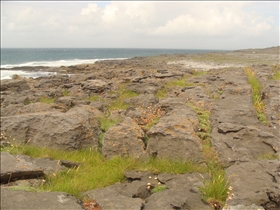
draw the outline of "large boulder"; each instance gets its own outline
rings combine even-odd
[[[1,130],[5,132],[8,137],[15,139],[16,142],[21,143],[28,143],[43,147],[48,147],[60,149],[77,149],[89,146],[98,148],[98,135],[100,134],[99,123],[97,118],[101,112],[90,106],[84,105],[82,106],[78,106],[71,109],[65,113],[55,111],[51,112],[43,112],[2,117],[1,120]]]
[[[134,120],[129,117],[126,117],[122,122],[118,124],[111,127],[105,134],[103,139],[102,152],[102,153],[105,157],[110,158],[114,156],[132,156],[138,158],[140,158],[144,152],[144,143],[143,141],[144,137],[144,133],[143,131]]]
[[[25,177],[26,178],[30,178],[39,177],[44,175],[42,168],[39,167],[33,163],[25,160],[24,159],[13,156],[7,152],[1,152],[1,183],[6,183],[14,180],[17,179]]]
[[[280,164],[279,160],[262,160],[260,161],[256,161],[244,162],[239,164],[235,164],[226,169],[226,175],[228,178],[232,189],[231,193],[234,194],[228,204],[232,206],[243,205],[248,206],[252,205],[263,206],[270,202],[271,199],[269,195],[273,195],[280,198],[279,186],[280,180]],[[275,209],[278,209],[280,206],[280,199],[275,205]],[[273,209],[272,207],[268,209]]]
[[[162,117],[156,125],[151,128],[148,132],[149,139],[147,147],[147,153],[151,156],[156,156],[162,158],[176,158],[184,160],[191,159],[199,162],[202,158],[202,153],[201,155],[202,147],[199,137],[197,136],[196,131],[198,128],[198,119],[195,112],[189,107],[186,104],[183,110],[183,108],[173,110],[166,115]]]
[[[12,80],[8,79],[4,79],[2,80],[1,81],[1,87],[0,85],[1,89],[0,90],[3,91],[8,91],[17,92],[19,93],[26,90],[29,90],[30,88],[26,81],[27,80],[22,79],[18,79]]]

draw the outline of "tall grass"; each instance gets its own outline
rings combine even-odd
[[[203,195],[203,199],[215,208],[217,207],[214,205],[223,206],[226,201],[229,184],[225,174],[224,166],[220,161],[211,143],[211,136],[210,136],[212,129],[210,121],[210,111],[203,108],[195,105],[191,103],[187,103],[197,114],[199,122],[199,128],[197,133],[201,140],[203,147],[202,152],[206,163],[208,168],[209,178],[204,180],[204,187],[201,187],[200,189]]]
[[[269,124],[265,114],[265,105],[261,97],[261,90],[262,88],[254,72],[250,67],[246,67],[244,70],[248,78],[248,82],[251,86],[252,90],[252,96],[254,108],[256,112],[258,118],[261,122],[265,124]]]
[[[116,157],[109,160],[104,159],[102,155],[97,150],[90,148],[74,151],[65,151],[46,148],[41,148],[29,145],[23,145],[19,146],[14,146],[1,149],[1,151],[8,151],[13,154],[24,154],[33,157],[49,157],[58,160],[68,160],[81,163],[78,168],[67,169],[56,174],[52,174],[46,177],[45,178],[45,184],[41,185],[38,190],[55,191],[61,191],[69,193],[75,196],[79,197],[81,192],[98,188],[105,187],[124,180],[124,172],[127,170],[150,171],[156,173],[160,173],[164,172],[176,174],[191,172],[198,172],[203,173],[207,171],[206,167],[203,165],[191,162],[184,162],[177,160],[163,159],[151,158],[146,161],[142,161],[128,157]]]

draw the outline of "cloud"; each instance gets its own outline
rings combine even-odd
[[[9,2],[5,1],[1,3],[2,9],[2,45],[7,47],[11,46],[15,47],[20,46],[26,47],[31,46],[45,47],[44,45],[50,46],[54,44],[72,47],[161,47],[184,48],[202,48],[206,46],[212,49],[254,47],[261,47],[270,44],[279,45],[279,2],[230,2],[226,1],[208,2],[170,2],[129,1],[125,2],[119,1],[105,2],[58,2]],[[23,40],[20,44],[18,39]]]

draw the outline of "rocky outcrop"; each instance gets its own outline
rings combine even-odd
[[[15,210],[30,209],[38,209],[38,207],[41,209],[66,209],[81,210],[83,209],[76,198],[68,194],[61,192],[31,192],[19,190],[14,190],[8,189],[1,187],[1,209],[6,210],[11,209]]]
[[[6,80],[1,80],[1,88],[0,90],[3,91],[7,91],[16,92],[20,93],[26,90],[29,90],[30,88],[26,81],[27,80],[21,79],[17,79],[13,80],[5,79]]]
[[[158,175],[148,172],[127,171],[125,175],[128,181],[124,183],[117,183],[103,189],[99,189],[88,191],[83,193],[84,197],[96,200],[103,210],[110,209],[138,209],[136,210],[145,209],[201,209],[206,210],[211,209],[210,205],[202,201],[200,197],[200,192],[198,188],[203,185],[201,175],[196,173],[192,174],[178,175],[166,174],[166,173]],[[152,189],[159,185],[163,185],[167,188],[160,192],[151,192]]]
[[[116,125],[112,127],[105,133],[102,145],[102,153],[105,157],[110,158],[114,156],[132,156],[138,158],[142,156],[144,152],[144,143],[143,141],[144,137],[144,133],[143,131],[138,125],[135,121],[128,117],[121,122],[121,123]]]
[[[78,149],[84,147],[89,147],[98,148],[98,136],[100,133],[99,124],[97,117],[100,112],[92,107],[84,105],[82,106],[75,107],[67,112],[63,113],[57,111],[51,112],[43,112],[10,116],[1,118],[1,130],[5,131],[6,135],[13,139],[19,143],[29,143],[43,147],[49,147],[58,149]]]
[[[147,149],[147,153],[154,157],[167,158],[174,158],[186,160],[190,160],[191,159],[197,161],[202,160],[201,149],[202,151],[202,146],[200,140],[196,134],[196,130],[198,129],[198,119],[195,112],[189,107],[185,105],[184,109],[175,109],[170,112],[165,116],[162,117],[157,124],[150,129],[147,133],[149,137]]]

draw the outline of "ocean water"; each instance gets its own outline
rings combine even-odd
[[[14,73],[24,77],[30,77],[37,78],[35,77],[46,76],[54,73],[41,71],[35,72],[28,72],[28,70],[23,71],[20,67],[37,67],[41,66],[46,67],[52,67],[69,66],[73,65],[93,63],[99,60],[124,59],[135,57],[149,56],[165,54],[183,54],[187,53],[191,54],[196,53],[200,53],[215,52],[218,50],[206,50],[184,49],[144,49],[122,48],[1,48],[1,79],[10,79]]]

